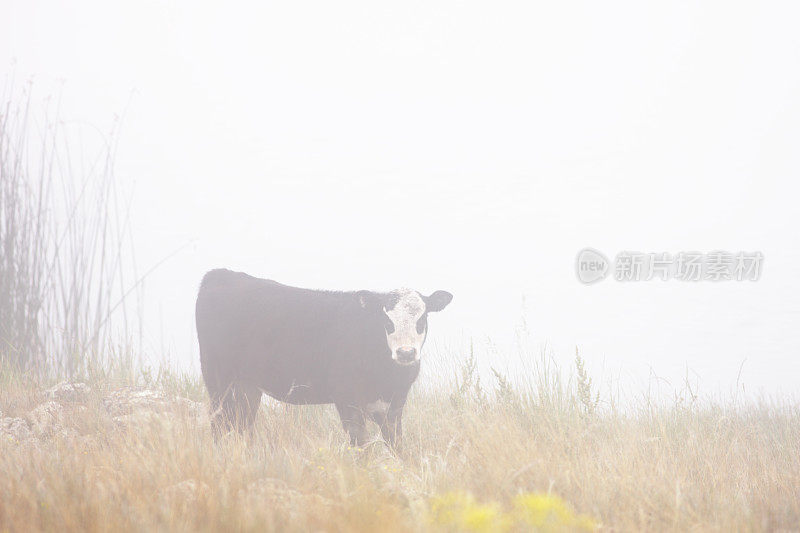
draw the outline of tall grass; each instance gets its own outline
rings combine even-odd
[[[428,350],[423,365],[439,360],[438,379],[415,385],[404,413],[404,454],[392,454],[378,437],[363,448],[352,449],[331,406],[296,407],[265,400],[252,435],[212,438],[205,390],[198,376],[133,368],[125,301],[139,287],[131,256],[127,210],[113,181],[114,134],[92,136],[100,144],[90,159],[83,159],[86,147],[71,149],[82,131],[58,121],[58,103],[51,100],[39,114],[28,86],[19,99],[9,95],[0,108],[0,531],[424,531],[550,531],[600,529],[615,531],[797,530],[800,525],[800,407],[791,402],[702,399],[689,382],[669,403],[646,396],[620,407],[619,398],[599,391],[578,351],[571,372],[563,371],[544,350],[537,354],[521,344],[515,372],[480,372],[480,356],[471,348],[447,358]],[[85,380],[88,386],[53,392],[44,388],[62,377]],[[125,388],[107,377],[121,370],[127,379]]]
[[[40,104],[33,96],[32,85],[28,83],[19,94],[8,88],[0,106],[0,364],[43,375],[80,375],[108,364],[121,348],[112,339],[128,339],[130,335],[124,302],[132,287],[136,287],[127,206],[122,204],[114,178],[116,130],[103,134],[84,125],[69,124],[59,120],[58,100],[47,99]],[[111,316],[119,315],[113,333]]]
[[[141,404],[120,417],[112,400],[119,393],[106,382],[90,382],[91,392],[78,402],[42,403],[43,391],[23,378],[0,390],[0,410],[12,421],[30,426],[30,434],[0,427],[0,530],[120,531],[566,531],[598,528],[613,531],[760,531],[797,530],[800,519],[800,411],[796,404],[774,401],[743,403],[716,401],[662,405],[637,401],[627,413],[588,408],[583,397],[595,405],[596,392],[580,384],[578,365],[569,373],[553,367],[551,376],[531,376],[529,383],[550,383],[544,395],[533,385],[512,385],[503,373],[478,385],[467,353],[448,362],[455,378],[434,388],[416,387],[404,413],[405,451],[399,456],[391,454],[372,425],[373,441],[361,449],[350,447],[332,406],[292,406],[265,400],[251,436],[230,435],[215,442],[206,416],[208,406],[201,383],[163,375],[141,378],[166,399],[151,406]],[[569,378],[553,382],[555,373]]]

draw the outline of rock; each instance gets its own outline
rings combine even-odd
[[[85,401],[91,393],[91,390],[89,386],[83,383],[77,382],[73,383],[64,381],[45,391],[45,395],[48,399],[63,402],[76,402]]]
[[[70,441],[74,443],[81,435],[73,428],[61,428],[57,434],[59,438]]]
[[[193,420],[198,427],[203,427],[210,426],[210,418],[208,405],[202,402],[193,401],[186,398],[179,398],[177,402],[179,413]]]
[[[62,406],[54,401],[50,401],[40,405],[30,412],[27,417],[35,434],[40,437],[53,434],[59,431],[63,430],[64,410]]]
[[[160,392],[146,389],[120,389],[109,394],[103,401],[107,411],[117,423],[128,426],[132,425],[152,422],[157,418],[167,422],[187,419],[195,426],[206,426],[210,424],[207,405],[184,398],[172,398]],[[163,415],[159,417],[149,416],[156,414]]]
[[[159,495],[162,500],[162,505],[167,511],[178,506],[184,513],[200,500],[209,496],[210,492],[210,487],[206,484],[192,479],[188,479],[165,488],[160,491]]]
[[[0,419],[0,439],[11,440],[17,442],[25,441],[33,438],[33,435],[27,423],[24,419],[7,417],[7,418]]]
[[[139,390],[127,388],[114,391],[102,400],[105,406],[111,416],[118,416],[129,414],[134,411],[144,409],[161,411],[167,409],[169,405],[168,400],[164,394],[157,391],[145,389]]]
[[[113,422],[120,427],[128,429],[134,429],[142,427],[150,427],[156,424],[166,426],[170,425],[169,418],[163,413],[145,410],[141,410],[113,417]]]
[[[203,414],[207,414],[208,410],[206,405],[204,403],[191,400],[184,398],[179,398],[176,400],[177,406],[178,405],[188,413],[194,416],[200,416]]]

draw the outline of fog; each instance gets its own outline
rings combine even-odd
[[[341,289],[413,287],[425,294],[444,288],[456,296],[449,308],[433,318],[424,362],[446,351],[464,355],[473,338],[484,365],[516,371],[517,335],[524,323],[532,345],[569,367],[577,345],[593,376],[633,391],[644,390],[656,375],[677,388],[688,375],[706,392],[726,392],[743,382],[751,393],[792,394],[800,383],[800,283],[797,278],[800,250],[795,201],[800,164],[800,34],[795,30],[800,8],[790,3],[672,2],[668,4],[572,2],[487,4],[466,2],[379,4],[294,2],[280,5],[221,5],[185,1],[117,3],[81,0],[71,2],[6,0],[0,19],[0,62],[6,86],[34,79],[34,104],[53,94],[60,98],[59,117],[76,127],[76,143],[90,147],[120,121],[116,180],[131,196],[137,267],[142,271],[170,257],[147,277],[143,312],[145,352],[155,361],[164,356],[185,368],[198,369],[193,302],[203,272],[221,266],[302,287]],[[765,257],[759,281],[659,281],[580,283],[575,275],[575,254],[588,245],[613,258],[619,252],[760,251]]]

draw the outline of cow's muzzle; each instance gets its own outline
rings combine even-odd
[[[396,350],[396,355],[395,359],[398,363],[406,365],[416,362],[417,358],[417,349],[413,347],[401,347]]]

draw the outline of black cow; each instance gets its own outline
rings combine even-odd
[[[420,353],[427,334],[427,314],[444,309],[453,298],[449,292],[437,291],[427,297],[406,288],[383,294],[369,291],[337,292],[301,289],[223,269],[209,271],[202,280],[196,304],[196,321],[200,350],[202,374],[210,396],[214,427],[219,431],[242,430],[252,425],[263,393],[291,404],[335,404],[352,444],[361,445],[365,441],[367,416],[380,426],[384,438],[390,445],[397,446],[401,437],[401,415],[408,393],[420,370]]]

